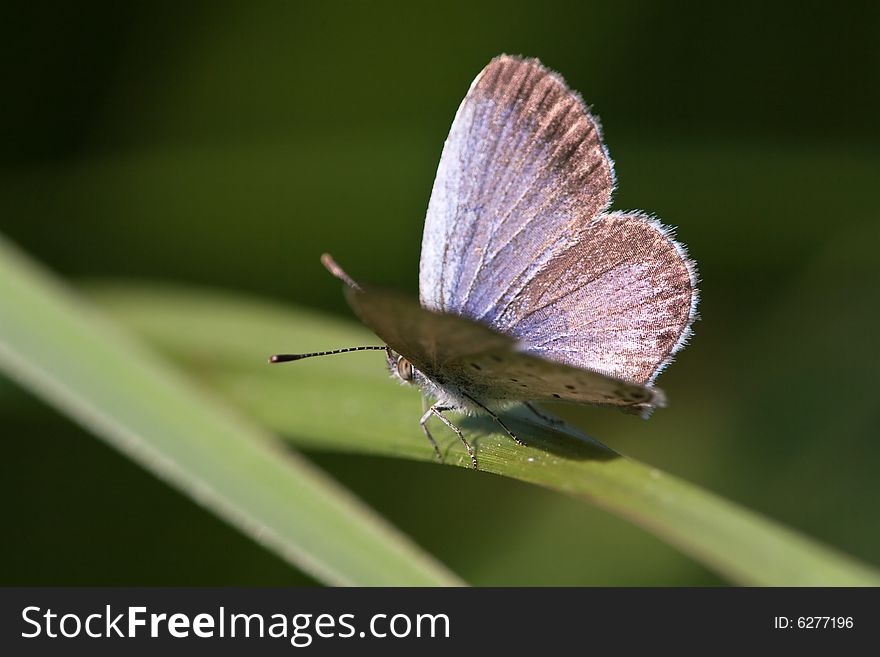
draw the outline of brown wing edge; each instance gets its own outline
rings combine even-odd
[[[592,127],[607,163],[610,180],[610,186],[608,198],[602,209],[607,210],[610,206],[617,187],[617,179],[614,163],[604,138],[604,131],[599,117],[593,113],[592,107],[585,102],[580,92],[570,86],[561,74],[547,66],[537,58],[532,58],[521,55],[502,53],[491,60],[474,80],[462,104],[466,102],[473,91],[491,96],[505,93],[512,77],[522,69],[532,69],[538,72],[538,76],[550,78],[559,86],[559,94],[573,97],[581,114]],[[567,126],[572,127],[570,121]]]
[[[664,224],[654,215],[640,211],[621,213],[639,218],[663,236],[674,248],[688,273],[691,289],[691,296],[688,317],[678,338],[667,353],[655,367],[645,385],[650,386],[669,364],[673,362],[676,355],[686,346],[693,335],[692,324],[700,318],[697,309],[700,298],[700,294],[698,289],[699,279],[695,261],[690,257],[686,246],[675,238],[675,228]]]

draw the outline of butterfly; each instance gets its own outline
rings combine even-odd
[[[430,402],[419,423],[441,461],[440,450],[426,423],[434,415],[459,436],[476,470],[476,453],[461,431],[444,413],[450,411],[490,415],[515,441],[523,443],[504,422],[500,413],[521,403],[541,418],[551,420],[532,403],[565,402],[613,407],[646,417],[666,399],[653,382],[690,337],[698,299],[695,265],[667,227],[646,213],[609,211],[615,180],[613,163],[602,140],[600,126],[577,93],[569,89],[563,79],[536,60],[504,55],[492,60],[475,79],[458,110],[443,149],[426,216],[421,252],[418,302],[403,295],[358,284],[327,255],[321,259],[327,269],[345,283],[347,301],[356,314],[384,342],[384,346],[355,347],[324,352],[274,355],[269,362],[285,362],[314,356],[370,349],[384,350],[391,375],[401,383],[418,386]]]

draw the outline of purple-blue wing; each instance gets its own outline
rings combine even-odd
[[[614,183],[612,164],[601,140],[599,126],[577,94],[568,89],[562,78],[535,61],[500,55],[476,77],[456,115],[444,147],[426,217],[420,267],[420,299],[426,308],[459,314],[491,324],[496,312],[514,299],[558,249],[565,247],[578,227],[582,226],[609,206]]]
[[[672,238],[668,229],[649,217],[633,213],[602,214],[580,230],[570,245],[556,252],[524,289],[492,322],[493,327],[520,340],[521,348],[538,356],[577,367],[589,369],[632,382],[650,384],[687,340],[696,310],[697,298],[695,269],[681,245]]]
[[[659,222],[637,213],[606,213],[614,186],[612,163],[601,140],[598,125],[577,94],[569,90],[560,77],[535,61],[505,56],[494,59],[475,80],[458,111],[443,151],[429,206],[423,239],[420,278],[420,301],[427,308],[465,316],[520,340],[522,349],[546,359],[641,384],[650,384],[689,336],[697,301],[695,269],[682,248]]]

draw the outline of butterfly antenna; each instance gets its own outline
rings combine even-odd
[[[358,346],[327,351],[299,354],[280,354],[274,355],[269,358],[269,363],[279,363],[295,361],[313,357],[324,356],[357,351],[378,350],[388,351],[386,346]]]

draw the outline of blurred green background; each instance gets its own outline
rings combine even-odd
[[[330,250],[355,277],[415,293],[423,218],[443,140],[468,83],[493,55],[505,52],[538,56],[579,90],[601,118],[620,181],[615,208],[649,210],[677,228],[699,266],[703,299],[693,342],[659,380],[672,403],[648,422],[603,410],[561,410],[588,432],[621,451],[732,499],[875,565],[880,564],[880,450],[877,391],[880,260],[877,192],[880,185],[880,10],[876,3],[434,3],[192,3],[25,4],[5,8],[0,28],[4,98],[0,108],[0,230],[69,280],[132,279],[211,286],[350,316],[337,284],[319,267],[319,253]],[[0,546],[3,584],[300,584],[309,580],[2,378],[0,404],[5,449],[0,468],[5,534]],[[716,577],[641,530],[576,501],[510,480],[421,463],[315,453],[311,457],[470,582],[478,584],[717,584]],[[265,352],[299,348],[272,344]]]

